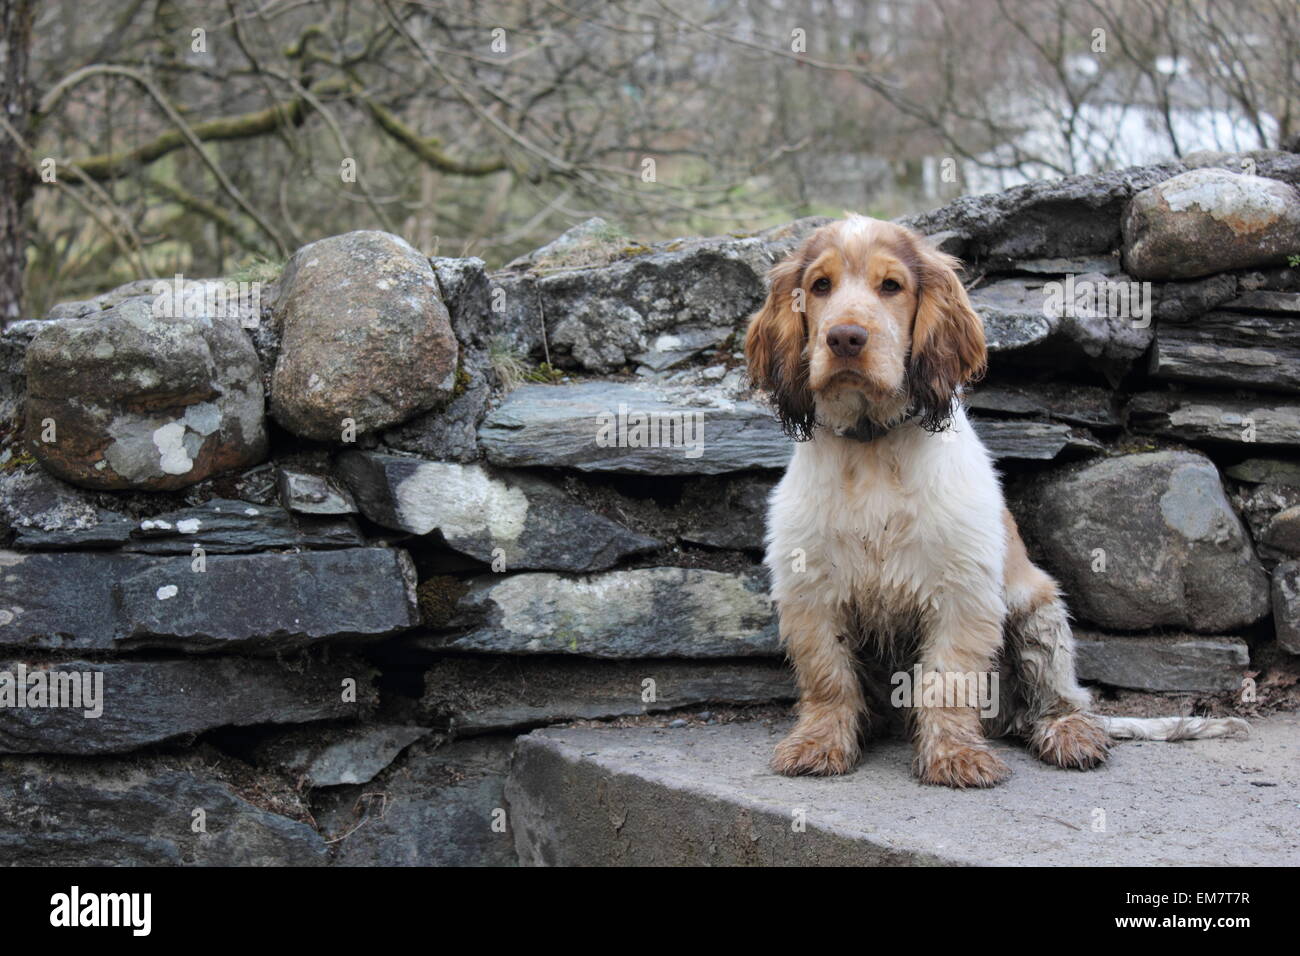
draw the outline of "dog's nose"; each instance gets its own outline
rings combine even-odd
[[[827,343],[834,355],[838,357],[849,358],[857,356],[866,344],[868,336],[867,330],[860,326],[853,324],[841,324],[830,329],[827,334]]]

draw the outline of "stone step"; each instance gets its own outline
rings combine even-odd
[[[1008,741],[994,744],[1015,771],[1009,782],[991,790],[958,791],[919,784],[910,773],[911,746],[902,740],[877,741],[854,773],[838,778],[785,778],[768,771],[767,760],[788,724],[749,723],[689,728],[547,729],[519,738],[505,792],[520,863],[534,865],[1296,865],[1300,860],[1300,714],[1279,714],[1254,722],[1251,738],[1182,743],[1132,742],[1118,744],[1107,767],[1088,773],[1051,768]]]

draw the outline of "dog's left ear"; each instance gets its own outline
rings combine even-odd
[[[987,350],[982,321],[974,311],[956,272],[960,260],[918,242],[921,252],[919,267],[920,297],[912,335],[912,350],[908,375],[913,404],[921,415],[923,427],[935,432],[947,426],[958,398],[958,388],[981,377],[987,366]]]

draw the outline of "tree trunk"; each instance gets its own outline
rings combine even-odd
[[[23,279],[26,257],[26,237],[25,214],[32,188],[31,171],[28,158],[19,145],[7,131],[0,127],[0,328],[21,316]],[[32,96],[28,67],[32,22],[32,0],[0,0],[0,113],[19,136],[26,140],[29,134]]]

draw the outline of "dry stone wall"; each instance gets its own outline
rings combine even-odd
[[[152,283],[140,283],[9,326],[0,342],[0,863],[510,864],[516,861],[502,786],[515,733],[546,724],[658,714],[693,721],[794,699],[760,565],[765,499],[792,450],[761,398],[747,391],[739,343],[769,267],[821,221],[808,219],[757,234],[642,244],[595,219],[494,273],[476,259],[424,258],[398,237],[357,231],[300,249],[257,309],[160,315]],[[990,375],[967,397],[974,426],[993,452],[1034,555],[1062,581],[1079,628],[1081,673],[1102,689],[1206,695],[1238,692],[1244,676],[1300,650],[1300,155],[1217,154],[967,198],[906,222],[967,262],[966,282],[989,331]]]

